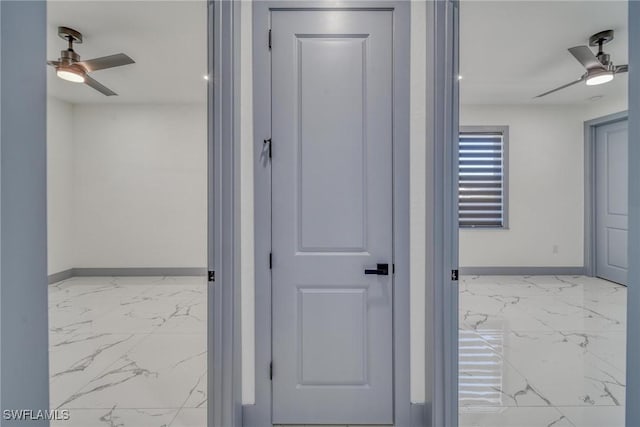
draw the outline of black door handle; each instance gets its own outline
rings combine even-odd
[[[365,274],[378,275],[389,275],[389,264],[385,263],[378,263],[376,269],[365,269],[364,272]]]

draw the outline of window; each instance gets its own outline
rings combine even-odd
[[[459,138],[459,227],[464,228],[507,228],[507,166],[508,126],[485,126],[483,127],[461,127]]]

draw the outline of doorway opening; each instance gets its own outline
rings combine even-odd
[[[60,425],[129,425],[203,426],[207,424],[207,133],[207,2],[203,1],[100,2],[50,1],[47,6],[48,78],[47,122],[49,311],[50,408],[69,411],[70,419]]]
[[[555,2],[462,3],[461,7],[459,187],[460,253],[459,410],[460,426],[485,425],[624,425],[626,336],[626,280],[627,136],[626,132],[628,39],[627,2],[612,3],[596,2],[559,3]],[[501,58],[499,70],[482,56],[485,43]],[[607,75],[608,82],[595,81],[598,73]],[[476,127],[467,133],[465,126]]]

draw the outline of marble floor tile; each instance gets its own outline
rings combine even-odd
[[[461,408],[482,410],[514,406],[553,406],[548,398],[504,358],[504,336],[502,332],[491,333],[487,331],[481,332],[460,330],[459,361],[459,404]]]
[[[559,331],[554,333],[542,332],[529,332],[525,335],[508,334],[505,338],[504,358],[524,376],[555,406],[624,405],[625,391],[625,377],[624,372],[613,367],[589,351],[588,332],[581,335]]]
[[[120,334],[80,334],[71,336],[66,335],[64,340],[58,340],[51,343],[49,356],[50,366],[50,402],[53,407],[57,407],[85,385],[94,377],[113,364],[128,351],[144,339],[148,335]]]
[[[138,299],[124,302],[115,307],[108,313],[95,319],[91,324],[86,325],[86,329],[94,333],[135,333],[139,334],[152,333],[172,319],[176,318],[181,320],[185,317],[189,317],[189,325],[192,329],[185,328],[177,331],[179,333],[183,331],[189,333],[203,333],[207,331],[196,327],[206,326],[206,319],[195,319],[191,314],[191,308],[198,303],[191,298],[185,299],[177,298],[173,299],[168,298]]]
[[[584,340],[580,333],[576,333],[568,332],[568,339],[578,340],[582,341],[581,345],[587,347],[592,354],[615,368],[619,371],[626,371],[626,331],[612,331],[610,332],[599,332],[587,334],[588,342],[584,344]]]
[[[191,334],[195,333],[200,334],[206,334],[207,320],[206,303],[207,304],[206,298],[200,296],[196,296],[190,300],[174,305],[174,309],[166,319],[154,332],[158,334],[179,334],[186,333]]]
[[[522,307],[529,315],[552,330],[575,330],[598,331],[625,331],[625,324],[626,308],[621,304],[616,305],[604,303],[594,306],[575,299],[541,297],[537,298],[531,298],[523,302]]]
[[[64,421],[55,421],[51,422],[51,427],[156,427],[169,427],[178,413],[179,409],[120,409],[115,407],[107,409],[73,409],[69,410],[69,419]],[[206,424],[192,424],[188,427],[193,427],[198,426],[202,427],[206,425]]]
[[[173,425],[187,427],[201,427],[205,425],[207,404],[206,389],[206,281],[201,277],[77,277],[49,286],[50,350],[50,398],[52,408],[69,409],[71,420],[52,422],[53,426],[76,427],[107,426],[157,427]]]
[[[464,427],[577,427],[564,415],[558,409],[551,407],[506,407],[502,408],[491,408],[491,410],[482,410],[478,409],[466,410],[461,410],[459,416],[459,426]]]
[[[168,427],[188,427],[201,426],[203,427],[207,425],[207,408],[187,408],[185,407],[180,410],[172,422]]]
[[[601,279],[578,276],[464,276],[460,281],[459,387],[461,426],[579,426],[624,427],[626,332],[626,288]]]
[[[205,370],[193,381],[192,379],[192,386],[189,391],[188,397],[183,404],[183,409],[206,409],[207,399],[207,371]]]
[[[49,302],[55,302],[62,300],[72,298],[75,305],[86,300],[91,301],[95,301],[94,297],[109,298],[118,301],[128,296],[135,295],[143,291],[144,287],[135,286],[124,284],[120,278],[80,278],[76,277],[65,281],[55,285],[50,286],[49,295]]]
[[[624,407],[601,406],[583,407],[559,407],[558,410],[574,425],[578,427],[597,427],[624,426],[625,418],[625,411]]]
[[[576,276],[464,276],[460,283],[460,426],[514,427],[543,426],[623,427],[624,423],[625,314],[626,288],[600,279]],[[51,406],[70,410],[71,420],[51,423],[57,426],[203,427],[206,423],[206,284],[203,278],[155,277],[82,277],[66,280],[49,287]]]
[[[493,294],[491,295],[460,295],[459,325],[462,329],[475,330],[494,330],[498,329],[526,331],[531,330],[553,330],[551,326],[546,323],[544,318],[536,317],[523,307],[537,304],[537,300],[531,301],[532,297],[522,297]]]
[[[195,387],[202,382],[201,378],[206,369],[206,340],[204,335],[166,335],[152,334],[138,345],[123,355],[105,370],[93,378],[82,388],[61,403],[60,408],[104,408],[114,404],[119,408],[180,408],[193,395]]]

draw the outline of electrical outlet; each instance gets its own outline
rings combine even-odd
[[[555,243],[552,247],[552,253],[554,254],[558,254],[559,252],[559,246],[556,244]]]

